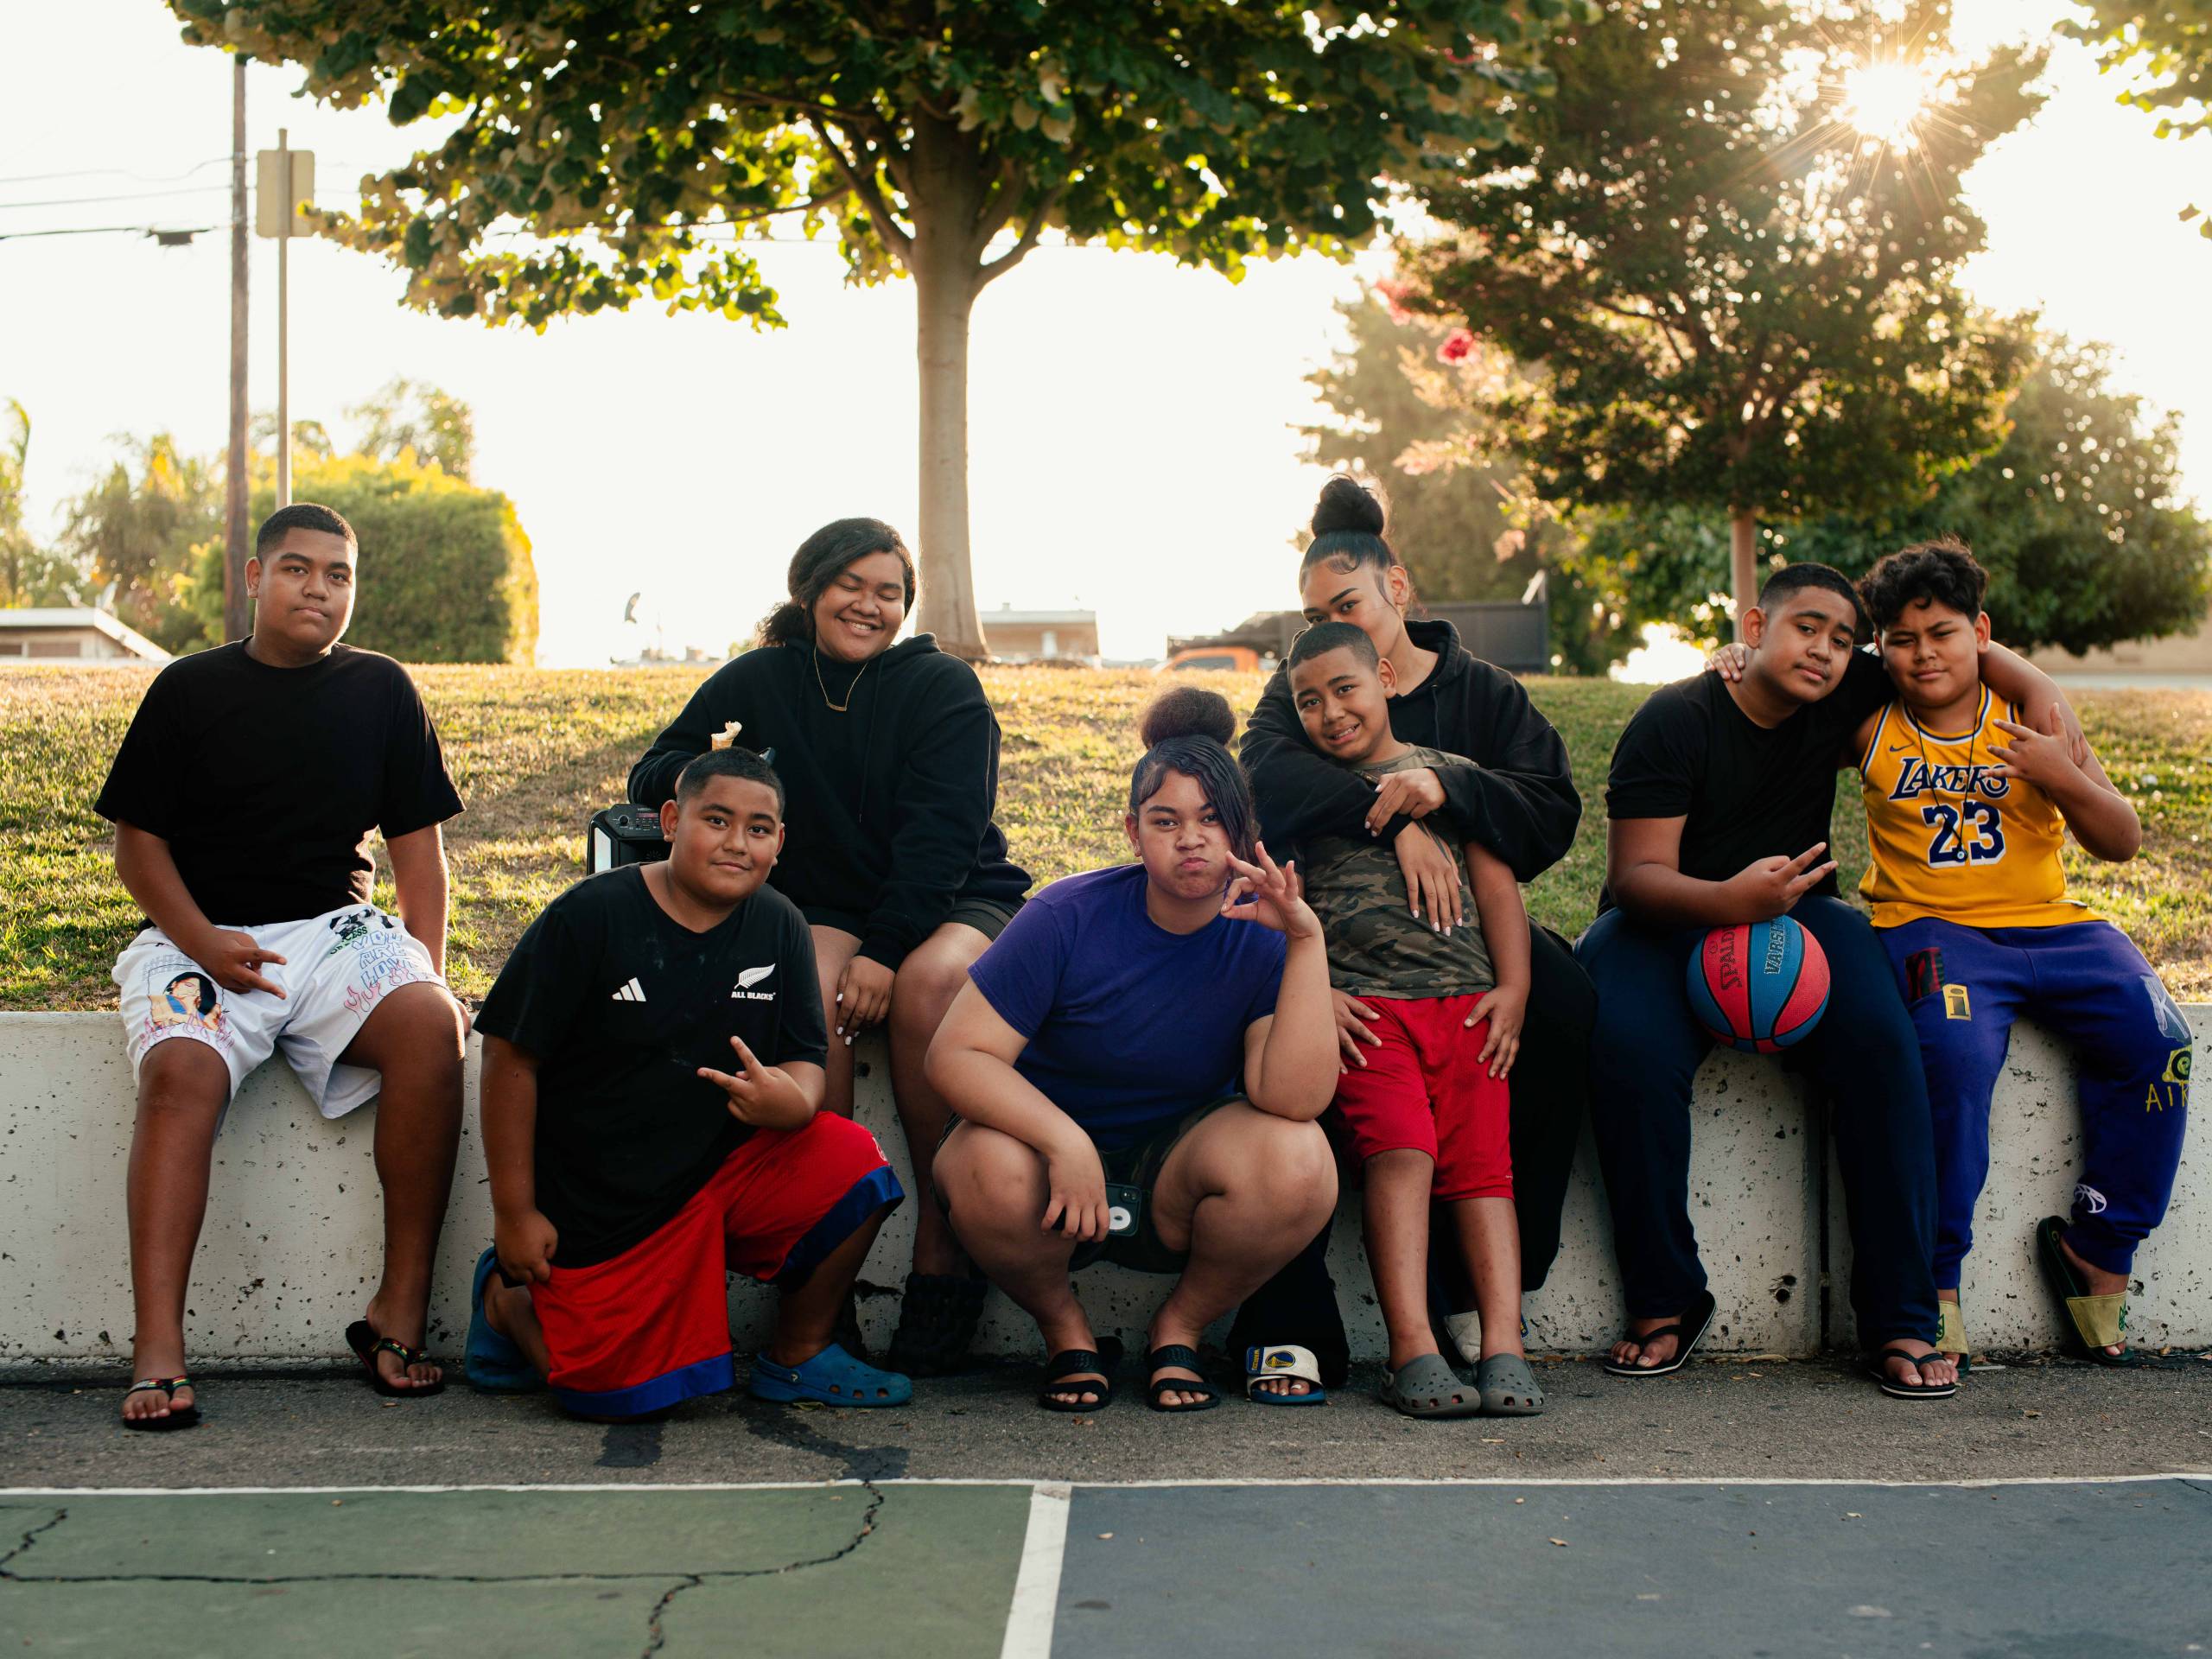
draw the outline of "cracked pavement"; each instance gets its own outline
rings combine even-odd
[[[734,1394],[693,1402],[658,1421],[607,1426],[568,1421],[543,1397],[481,1396],[454,1386],[434,1400],[381,1402],[351,1374],[207,1376],[200,1427],[170,1434],[126,1434],[114,1422],[121,1380],[54,1379],[0,1388],[0,1627],[12,1652],[315,1653],[321,1656],[781,1656],[998,1654],[1037,1480],[1075,1483],[1057,1615],[1061,1649],[1107,1659],[1190,1644],[1249,1647],[1255,1618],[1320,1651],[1400,1653],[1465,1645],[1472,1629],[1506,1643],[1694,1652],[1985,1653],[2072,1650],[2190,1652],[2212,1540],[2212,1364],[2187,1357],[2133,1375],[2063,1363],[1977,1371],[1951,1403],[1888,1402],[1851,1365],[1727,1359],[1646,1382],[1614,1381],[1586,1362],[1539,1366],[1551,1409],[1541,1419],[1417,1424],[1376,1404],[1370,1373],[1318,1412],[1244,1405],[1177,1419],[1150,1414],[1130,1395],[1092,1416],[1052,1416],[1029,1404],[1033,1370],[1008,1365],[924,1385],[908,1410],[785,1409]],[[2004,1487],[1576,1484],[1620,1480],[2056,1481],[2082,1484]],[[1443,1476],[1502,1484],[1130,1488],[1104,1482],[1435,1481]],[[2084,1547],[2101,1553],[2099,1597],[2050,1566]],[[1929,1573],[1929,1549],[1951,1550],[1973,1573]]]

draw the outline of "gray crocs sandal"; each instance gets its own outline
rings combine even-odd
[[[1483,1401],[1475,1389],[1464,1382],[1440,1353],[1418,1357],[1395,1373],[1386,1372],[1379,1398],[1408,1416],[1427,1419],[1459,1418],[1478,1414]]]
[[[1475,1376],[1483,1411],[1487,1415],[1513,1416],[1541,1414],[1545,1399],[1523,1355],[1501,1352],[1480,1362]]]

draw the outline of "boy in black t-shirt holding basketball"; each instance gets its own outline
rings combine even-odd
[[[477,1264],[467,1363],[471,1382],[493,1391],[549,1385],[565,1408],[596,1420],[638,1418],[734,1383],[725,1272],[739,1271],[784,1290],[773,1339],[754,1360],[750,1390],[762,1399],[884,1408],[908,1402],[909,1379],[866,1364],[832,1340],[835,1324],[880,1223],[905,1195],[872,1135],[850,1120],[822,1112],[827,1043],[810,933],[797,907],[765,884],[784,841],[782,785],[762,757],[732,747],[690,760],[661,813],[670,857],[589,877],[552,902],[525,933],[485,1003],[482,1120],[495,1215],[495,1242]]]
[[[346,1337],[379,1394],[436,1393],[442,1371],[422,1350],[433,1263],[459,1136],[464,1015],[442,981],[448,889],[440,824],[461,810],[429,716],[404,669],[385,656],[339,645],[355,604],[356,537],[344,518],[327,507],[295,503],[263,523],[245,575],[257,608],[251,637],[173,662],[147,690],[95,807],[115,823],[117,872],[149,919],[113,969],[139,1096],[127,1192],[136,1330],[124,1425],[139,1430],[188,1427],[200,1415],[184,1362],[183,1312],[193,1250],[205,1211],[213,1139],[235,1090],[264,1059],[280,1050],[327,1118],[378,1098],[374,1156],[385,1200],[383,1280]],[[372,904],[372,834],[381,831],[391,865],[399,915]]]
[[[1691,1016],[1686,987],[1688,958],[1706,930],[1790,915],[1821,944],[1830,967],[1830,998],[1822,1022],[1794,1049],[1839,1107],[1829,1118],[1847,1200],[1854,1255],[1852,1294],[1861,1345],[1879,1354],[1876,1375],[1885,1393],[1927,1400],[1955,1393],[1956,1370],[1935,1347],[1933,1151],[1927,1091],[1913,1029],[1867,918],[1836,895],[1835,862],[1827,856],[1837,766],[1859,721],[1893,694],[1879,661],[1856,648],[1866,620],[1849,580],[1827,566],[1799,563],[1776,572],[1744,620],[1749,658],[1739,682],[1706,673],[1659,690],[1633,715],[1617,745],[1609,780],[1607,880],[1598,917],[1575,949],[1599,991],[1592,1109],[1630,1322],[1606,1365],[1616,1375],[1648,1377],[1680,1369],[1714,1315],[1688,1209],[1691,1081],[1713,1043]],[[1991,683],[2043,715],[2058,704],[2053,683],[2008,652],[1984,662]]]

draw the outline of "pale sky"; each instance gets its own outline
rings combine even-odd
[[[630,591],[670,646],[726,647],[777,598],[791,550],[823,520],[867,512],[917,533],[912,288],[847,289],[833,245],[763,246],[759,254],[792,327],[771,334],[653,307],[554,325],[544,335],[431,319],[399,308],[400,277],[375,259],[309,241],[292,249],[291,409],[341,429],[343,410],[397,374],[441,384],[475,408],[480,481],[510,494],[533,542],[543,596],[540,662],[586,666],[637,646],[618,621]],[[1304,378],[1336,341],[1331,302],[1353,289],[1357,269],[1313,258],[1256,267],[1240,286],[1156,257],[1046,246],[982,296],[975,321],[970,388],[974,569],[982,607],[1096,608],[1109,656],[1156,657],[1166,635],[1228,626],[1253,610],[1294,605],[1290,538],[1321,482],[1292,429],[1313,411]],[[60,503],[105,467],[111,435],[171,429],[189,449],[219,454],[227,410],[229,60],[183,44],[159,0],[0,0],[0,233],[106,225],[219,227],[181,250],[120,234],[0,240],[0,395],[22,401],[34,421],[29,478],[34,525],[57,529]],[[1998,147],[1971,181],[1992,244],[1970,274],[1979,296],[2005,308],[2039,306],[2052,327],[2115,345],[2115,379],[2183,416],[2186,478],[2200,499],[2212,493],[2212,330],[2202,326],[2212,246],[2174,218],[2184,200],[2212,201],[2212,140],[2161,143],[2076,48],[2058,48],[2041,118]],[[279,124],[316,156],[320,200],[346,206],[359,174],[403,159],[418,141],[372,109],[340,115],[291,97],[296,70],[249,69],[249,147],[273,146]],[[274,244],[254,241],[252,405],[275,407]],[[1959,0],[1963,36],[2048,28],[2064,0]]]

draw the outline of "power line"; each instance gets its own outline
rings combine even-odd
[[[195,164],[183,172],[171,175],[148,175],[118,168],[103,168],[0,177],[0,187],[86,177],[118,176],[148,183],[178,183],[208,167],[227,163],[230,156],[223,155]]]
[[[163,227],[134,225],[22,231],[0,231],[0,240],[84,235],[126,233],[163,239],[164,245],[175,245],[168,238],[188,238],[201,234],[211,233],[220,226]]]
[[[228,185],[207,185],[173,189],[152,190],[73,198],[50,199],[0,203],[0,211],[96,204],[200,195],[228,192]]]

